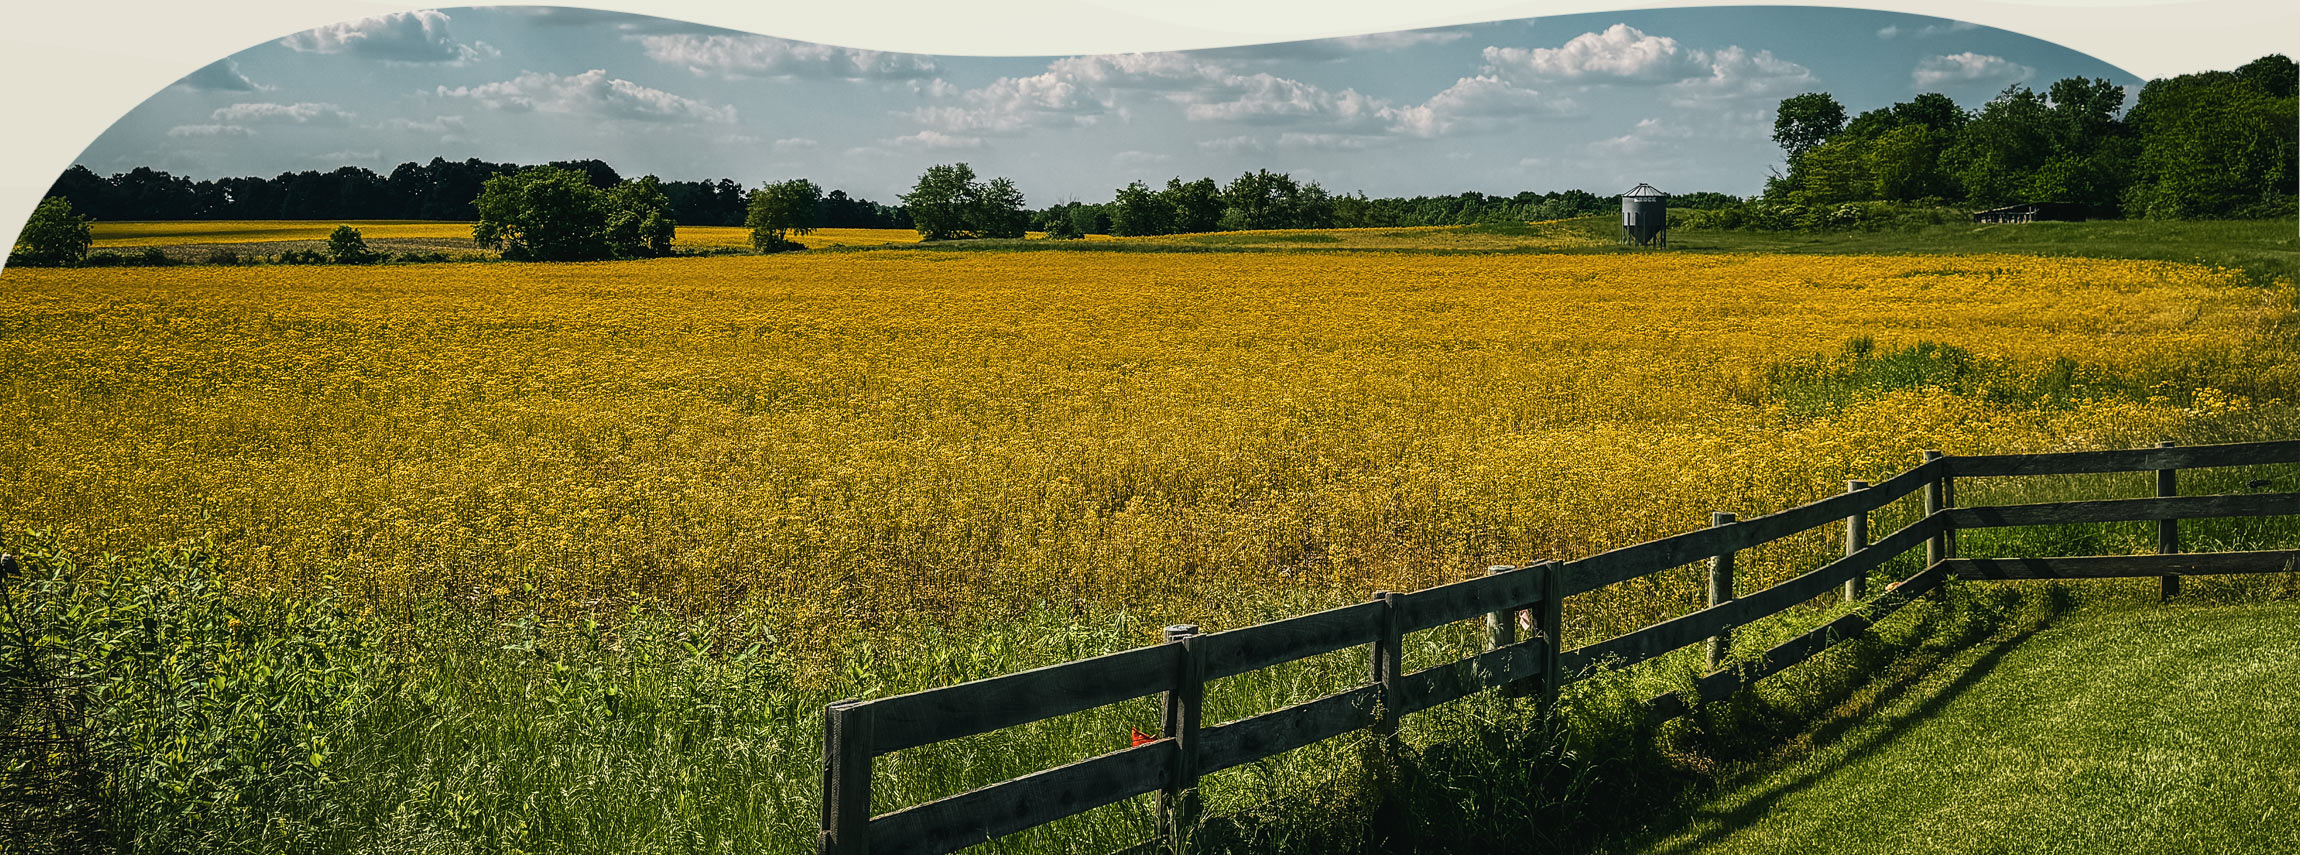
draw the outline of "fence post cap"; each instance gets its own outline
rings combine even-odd
[[[1521,569],[1519,565],[1489,565],[1487,568],[1487,575],[1496,575]]]
[[[2174,440],[2168,439],[2164,439],[2157,442],[2157,447],[2174,447],[2178,444]]]
[[[1868,481],[1859,479],[1851,479],[1847,481],[1847,487],[1848,491],[1856,491],[1869,488],[1871,486]]]
[[[1177,624],[1164,627],[1164,637],[1170,641],[1175,639],[1199,634],[1199,626],[1194,624]]]
[[[1732,512],[1722,511],[1714,511],[1711,515],[1711,525],[1720,525],[1736,521],[1736,514]]]

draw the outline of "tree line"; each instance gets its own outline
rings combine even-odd
[[[76,212],[102,220],[358,220],[407,219],[471,221],[479,218],[477,202],[484,184],[491,178],[519,173],[527,166],[470,159],[455,162],[436,156],[427,163],[404,162],[384,176],[362,167],[346,166],[330,171],[283,172],[272,178],[252,176],[196,180],[141,166],[105,178],[81,164],[69,168],[46,195],[65,199]],[[723,179],[699,181],[656,181],[676,222],[692,225],[740,226],[748,215],[749,191],[735,180]],[[912,226],[903,210],[834,190],[823,196],[821,212],[826,226],[845,228],[906,228]],[[580,173],[594,188],[606,191],[625,181],[613,166],[597,159],[554,161],[547,165]]]
[[[2034,202],[2075,203],[2092,216],[2173,219],[2290,217],[2296,214],[2296,94],[2300,71],[2289,57],[2271,54],[2233,71],[2214,71],[2148,81],[2126,111],[2124,89],[2108,80],[2073,77],[2054,82],[2041,92],[2016,83],[1975,109],[1965,109],[1943,94],[1931,93],[1852,116],[1828,93],[1806,93],[1779,102],[1774,137],[1787,157],[1787,172],[1771,177],[1762,198],[1718,218],[1721,225],[1813,225],[1860,210],[1857,203],[1956,204],[1982,209]]]

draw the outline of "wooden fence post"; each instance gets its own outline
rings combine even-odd
[[[1184,624],[1164,627],[1165,642],[1180,645],[1182,661],[1177,685],[1163,695],[1162,736],[1175,739],[1177,751],[1174,772],[1158,799],[1160,832],[1174,852],[1185,849],[1187,835],[1196,822],[1199,801],[1197,791],[1197,756],[1203,701],[1203,671],[1199,651],[1191,643],[1199,634],[1199,626]]]
[[[1383,752],[1388,752],[1387,740],[1394,736],[1400,716],[1398,712],[1399,697],[1395,685],[1402,666],[1402,638],[1394,604],[1398,594],[1387,591],[1376,591],[1373,598],[1384,606],[1379,615],[1380,628],[1372,650],[1371,681],[1380,687],[1381,714],[1371,727],[1384,741]]]
[[[1516,643],[1519,609],[1505,609],[1490,613],[1486,617],[1488,634],[1486,650],[1495,650]],[[1527,686],[1514,682],[1499,686],[1498,694],[1505,697],[1521,697],[1527,693]],[[1495,565],[1487,567],[1487,575],[1492,576],[1518,571],[1524,568],[1508,565]]]
[[[1845,556],[1850,557],[1868,547],[1868,512],[1862,511],[1846,518],[1845,545]],[[1848,604],[1865,598],[1867,573],[1858,573],[1847,579],[1843,587],[1843,598]],[[1862,480],[1848,480],[1847,493],[1858,493],[1870,487],[1869,483]]]
[[[1729,550],[1712,557],[1709,563],[1709,588],[1708,603],[1711,608],[1734,600],[1733,574],[1734,570],[1734,551]],[[1726,628],[1707,640],[1708,670],[1713,672],[1718,670],[1729,651],[1731,630]],[[1728,512],[1713,512],[1711,524],[1713,528],[1728,525],[1736,520],[1735,514]]]
[[[818,851],[823,855],[863,855],[869,850],[868,827],[871,818],[872,730],[868,706],[857,700],[847,699],[828,704],[825,713],[824,793]]]
[[[1949,504],[1949,479],[1946,473],[1926,484],[1924,501],[1926,517],[1931,518],[1942,513]],[[1926,564],[1928,568],[1939,563],[1950,554],[1948,534],[1945,524],[1943,530],[1927,540],[1926,555]],[[1941,459],[1944,455],[1936,450],[1923,451],[1923,460],[1928,463]]]
[[[1542,669],[1540,675],[1540,708],[1546,713],[1553,710],[1560,690],[1567,677],[1562,671],[1561,654],[1563,650],[1562,625],[1562,605],[1563,563],[1552,560],[1542,563],[1538,569],[1542,574],[1540,586],[1542,597],[1536,616],[1536,628],[1542,639]]]
[[[2178,520],[2164,519],[2157,522],[2159,539],[2158,554],[2176,554],[2181,552]],[[2177,469],[2158,469],[2156,473],[2156,495],[2161,498],[2178,496]],[[2180,576],[2167,574],[2161,578],[2160,598],[2167,600],[2179,596],[2181,587]],[[2171,439],[2158,442],[2159,448],[2171,448],[2177,444]]]

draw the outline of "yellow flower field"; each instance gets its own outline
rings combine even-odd
[[[698,611],[757,609],[790,641],[824,649],[921,622],[995,617],[1037,604],[1234,624],[1284,603],[1326,602],[1464,577],[1486,564],[1583,554],[1701,525],[1712,508],[1761,513],[1907,467],[1917,451],[2094,447],[2150,440],[2212,415],[2158,401],[2115,398],[2057,408],[2013,409],[1940,392],[1899,392],[1819,418],[1790,418],[1764,401],[1764,366],[1873,335],[1881,347],[1938,341],[2041,370],[2057,356],[2112,372],[2213,364],[2283,315],[2292,298],[2194,264],[2007,256],[1520,255],[886,252],[586,264],[8,270],[0,284],[0,409],[0,525],[42,527],[93,550],[213,537],[244,584],[345,592],[373,603],[416,594],[579,611],[649,597]],[[1673,606],[1622,606],[1631,622]]]

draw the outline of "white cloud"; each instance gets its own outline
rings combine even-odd
[[[1984,83],[2000,85],[2025,81],[2034,75],[2033,68],[1994,55],[1984,55],[1968,51],[1962,53],[1927,57],[1919,61],[1912,74],[1912,80],[1917,88],[1928,89],[1945,85]]]
[[[929,129],[913,134],[881,141],[881,145],[907,149],[932,150],[965,150],[982,148],[985,144],[983,139],[979,137],[949,134]]]
[[[1710,71],[1706,54],[1686,47],[1671,37],[1649,35],[1625,24],[1616,24],[1603,31],[1578,35],[1558,48],[1487,47],[1483,52],[1488,74],[1516,82],[1546,82],[1550,81],[1667,83],[1698,76]]]
[[[609,78],[601,68],[574,75],[526,72],[511,80],[471,87],[436,87],[437,96],[470,100],[486,107],[507,112],[534,112],[557,113],[646,122],[698,122],[730,124],[736,121],[735,107],[715,105],[644,86],[623,79]]]
[[[1261,124],[1307,124],[1369,131],[1387,123],[1389,108],[1385,103],[1347,88],[1336,93],[1305,82],[1264,73],[1228,78],[1216,86],[1186,95],[1185,117],[1194,121],[1230,121]]]
[[[1142,168],[1172,162],[1173,156],[1138,150],[1128,150],[1119,152],[1111,157],[1111,162],[1115,165],[1128,168]]]
[[[1884,27],[1877,31],[1877,38],[1887,40],[1891,40],[1905,34],[1913,38],[1929,38],[1942,35],[1965,32],[1978,29],[1979,25],[1961,21],[1952,21],[1940,24],[1931,24],[1911,30],[1905,30],[1896,25]]]
[[[368,163],[381,161],[381,150],[377,150],[357,151],[347,150],[315,155],[311,159],[318,162],[335,164]]]
[[[464,117],[457,115],[441,115],[428,120],[417,120],[397,117],[385,120],[375,125],[376,129],[383,130],[435,134],[461,133],[466,125]]]
[[[1504,125],[1510,120],[1541,116],[1558,117],[1577,113],[1580,106],[1569,98],[1544,96],[1535,90],[1518,87],[1494,77],[1478,76],[1461,78],[1420,105],[1396,109],[1392,113],[1393,124],[1399,131],[1421,137],[1432,137],[1463,130],[1489,130]]]
[[[196,91],[251,92],[261,88],[242,74],[233,59],[225,58],[205,66],[180,80],[177,85],[183,88]]]
[[[1600,32],[1585,32],[1557,48],[1486,47],[1483,77],[1515,85],[1570,83],[1584,84],[1663,85],[1673,88],[1668,97],[1674,106],[1704,106],[1731,99],[1768,98],[1811,88],[1818,82],[1808,67],[1773,55],[1769,50],[1751,51],[1736,45],[1710,50],[1692,48],[1670,37],[1649,34],[1624,24],[1616,24]]]
[[[819,147],[820,143],[814,139],[794,137],[774,140],[772,144],[772,149],[778,153],[787,153],[810,150]]]
[[[355,115],[332,103],[300,102],[292,104],[243,102],[217,109],[211,113],[211,119],[219,123],[236,124],[249,124],[256,123],[340,126],[348,124]]]
[[[398,12],[320,27],[285,37],[279,43],[295,51],[328,54],[339,53],[397,63],[448,63],[461,64],[496,55],[497,51],[484,43],[465,44],[455,41],[449,26],[450,17],[434,9]]]
[[[217,123],[218,124],[201,124],[179,125],[172,127],[166,132],[166,136],[181,138],[214,137],[246,137],[254,135],[252,129],[243,126]]]
[[[1724,100],[1753,98],[1775,100],[1782,96],[1812,90],[1819,81],[1806,66],[1776,57],[1768,49],[1751,53],[1738,46],[1729,46],[1706,54],[1710,74],[1680,81],[1672,85],[1671,102],[1678,106],[1697,106],[1714,104]]]
[[[1381,137],[1357,134],[1285,132],[1278,135],[1277,144],[1281,147],[1337,151],[1353,151],[1367,149],[1383,141]]]
[[[641,35],[638,39],[650,60],[685,67],[693,74],[726,78],[799,77],[824,77],[854,79],[908,79],[933,77],[938,69],[931,58],[919,55],[860,50],[753,35]]]

